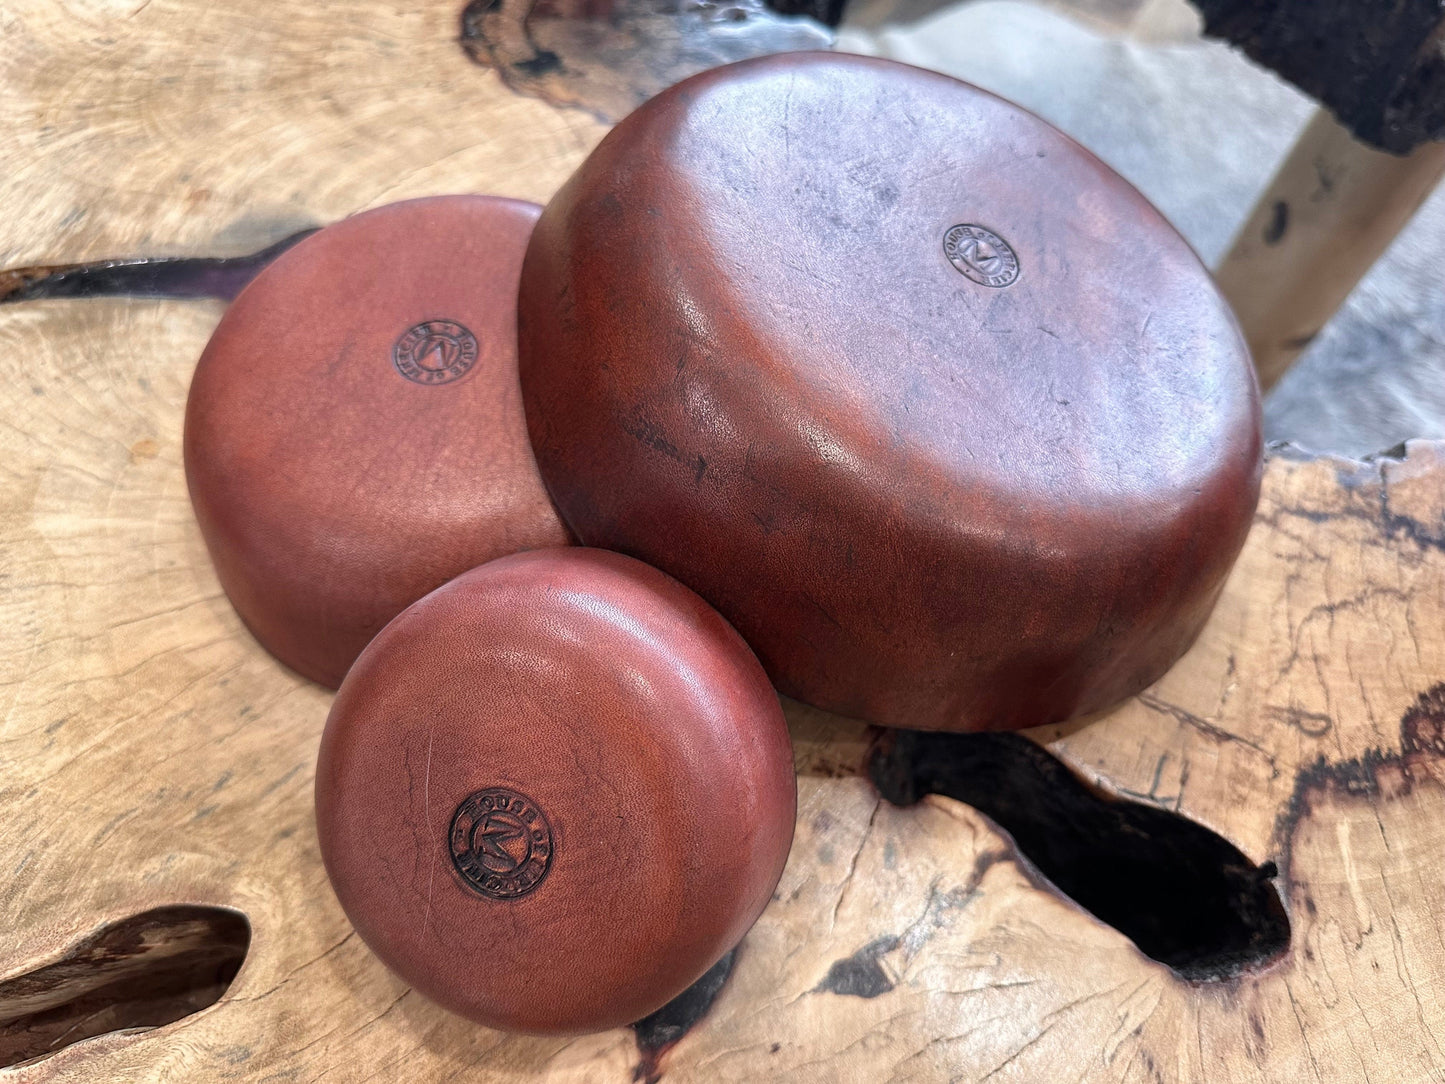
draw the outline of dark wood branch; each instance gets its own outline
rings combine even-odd
[[[1445,138],[1445,59],[1441,50],[1445,21],[1437,0],[1396,0],[1365,4],[1352,0],[1190,0],[1205,17],[1205,34],[1230,42],[1319,101],[1361,141],[1395,154],[1406,154],[1421,143]]]

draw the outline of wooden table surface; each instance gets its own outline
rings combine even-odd
[[[801,777],[796,847],[780,887],[709,1012],[667,1052],[644,1058],[632,1030],[568,1039],[519,1038],[479,1029],[430,1005],[385,971],[354,935],[329,890],[317,853],[311,804],[315,751],[330,695],[278,667],[246,634],[219,589],[190,512],[181,462],[181,422],[189,375],[222,304],[113,297],[0,305],[0,810],[0,1032],[34,1007],[13,979],[57,960],[104,925],[159,906],[206,903],[244,912],[252,937],[242,970],[216,1004],[158,1029],[112,1032],[5,1071],[11,1081],[921,1081],[1441,1081],[1445,1066],[1445,447],[1426,444],[1368,463],[1275,454],[1251,539],[1203,639],[1157,686],[1102,719],[1032,736],[1100,790],[1181,815],[1224,836],[1254,864],[1275,861],[1292,932],[1283,956],[1220,981],[1187,981],[1051,887],[994,821],[945,796],[901,808],[882,800],[862,771],[869,731],[790,705]],[[430,193],[477,190],[544,201],[605,130],[590,115],[514,94],[458,47],[458,9],[445,3],[121,0],[11,0],[0,12],[0,268],[128,255],[235,255],[375,204]]]

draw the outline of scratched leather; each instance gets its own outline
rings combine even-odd
[[[404,607],[453,576],[496,556],[570,540],[539,480],[527,440],[516,374],[515,301],[520,262],[539,209],[533,204],[471,195],[406,201],[361,214],[322,230],[279,257],[238,296],[221,320],[196,369],[188,404],[184,445],[188,481],[194,508],[222,584],[246,624],[269,651],[304,675],[334,688],[367,641]],[[421,321],[456,321],[477,341],[475,360],[460,378],[427,386],[404,376],[393,355],[400,339]]]
[[[527,253],[520,292],[521,377],[529,428],[542,475],[567,523],[586,544],[622,550],[669,572],[714,604],[748,640],[782,691],[834,711],[893,726],[963,730],[1035,726],[1103,708],[1156,680],[1194,641],[1241,546],[1257,500],[1262,453],[1258,394],[1246,350],[1230,313],[1192,250],[1142,196],[1081,147],[1030,114],[951,78],[868,57],[798,53],[747,61],[692,77],[619,123],[543,212]],[[948,259],[942,241],[954,225],[982,226],[1016,254],[1018,277],[1003,287],[973,281]]]
[[[615,553],[569,546],[502,558],[457,578],[400,614],[361,655],[338,692],[322,741],[316,784],[319,840],[330,878],[353,925],[380,958],[426,996],[481,1023],[513,1030],[571,1032],[629,1024],[671,1001],[741,939],[771,897],[790,848],[796,811],[796,781],[786,725],[767,676],[738,634],[696,595],[659,571]],[[528,817],[540,838],[550,831],[550,868],[515,899],[490,898],[470,885],[452,858],[452,819],[469,794],[506,787],[543,812],[545,824]],[[526,854],[515,850],[500,866],[522,866]]]

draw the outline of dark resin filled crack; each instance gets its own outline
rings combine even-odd
[[[0,304],[55,298],[87,298],[117,296],[182,299],[213,298],[229,301],[235,297],[256,274],[282,253],[317,230],[307,228],[255,253],[234,257],[140,257],[103,260],[73,264],[34,266],[0,270]]]
[[[1257,866],[1227,840],[1180,815],[1158,807],[1109,797],[1090,789],[1056,758],[1028,739],[1012,734],[951,734],[898,731],[884,737],[870,764],[870,775],[885,799],[905,807],[933,792],[955,798],[985,814],[1011,835],[1020,852],[1059,890],[1101,920],[1128,936],[1144,953],[1191,980],[1225,979],[1274,959],[1289,946],[1290,926],[1278,891],[1271,880],[1279,874],[1273,861]]]

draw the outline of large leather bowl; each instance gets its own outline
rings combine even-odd
[[[197,366],[187,408],[184,454],[192,503],[221,582],[243,620],[265,647],[302,674],[334,688],[368,640],[404,607],[457,574],[497,556],[570,541],[537,475],[525,430],[516,371],[515,302],[522,255],[540,208],[526,202],[477,196],[447,196],[388,205],[329,226],[285,253],[250,283],[226,312]]]
[[[708,71],[663,93],[617,125],[546,208],[527,251],[520,293],[520,369],[528,423],[541,473],[566,521],[586,544],[622,550],[666,570],[704,596],[745,635],[782,691],[828,709],[893,726],[963,730],[1028,727],[1103,708],[1157,679],[1196,638],[1241,547],[1257,501],[1262,456],[1258,392],[1245,346],[1205,267],[1154,207],[1092,155],[1036,117],[957,80],[886,61],[834,54],[785,54]]]
[[[337,895],[356,929],[382,960],[425,995],[481,1023],[528,1032],[576,1032],[626,1024],[649,1014],[686,989],[743,936],[769,900],[786,860],[795,821],[796,783],[787,731],[778,700],[760,665],[734,630],[696,595],[656,570],[613,552],[568,548],[505,557],[452,581],[398,616],[361,655],[340,689],[324,732],[315,784],[321,851]]]

